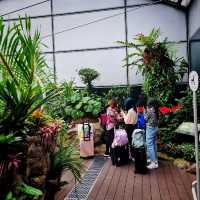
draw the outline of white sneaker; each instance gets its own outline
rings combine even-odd
[[[153,162],[153,161],[146,167],[149,169],[157,169],[158,167],[158,162]]]
[[[148,165],[149,164],[151,163],[151,159],[148,158],[147,161]]]

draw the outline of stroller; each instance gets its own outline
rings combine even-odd
[[[133,153],[135,161],[135,173],[146,174],[147,172],[147,159],[145,145],[145,130],[143,129],[135,129],[133,132],[132,137],[132,141]]]
[[[110,149],[111,158],[112,162],[113,165],[120,166],[125,164],[128,163],[129,159],[129,155],[128,140],[127,134],[125,130],[121,128],[116,126],[115,131],[114,139]]]

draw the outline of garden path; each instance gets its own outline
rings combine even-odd
[[[184,170],[179,169],[170,162],[161,160],[159,163],[160,164],[159,168],[155,170],[149,171],[147,175],[134,174],[134,165],[132,164],[127,165],[119,167],[112,166],[110,159],[108,159],[103,168],[95,183],[90,191],[88,196],[88,200],[192,200],[191,184],[194,179],[195,181],[195,176],[185,172]],[[73,186],[74,181],[67,181],[70,182],[65,190],[61,190],[56,197],[56,200],[64,200],[64,196],[68,193]],[[91,160],[85,162],[87,166],[91,165]]]

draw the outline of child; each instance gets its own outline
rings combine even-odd
[[[158,104],[156,100],[152,98],[152,99],[149,100],[147,104],[147,109],[145,115],[145,119],[147,123],[146,126],[146,134],[147,152],[149,157],[151,161],[149,165],[146,167],[149,169],[154,169],[158,168],[158,164],[157,149],[157,143],[156,143],[158,131],[158,124],[159,112],[159,108]]]

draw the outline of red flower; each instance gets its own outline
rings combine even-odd
[[[170,112],[174,112],[182,108],[183,106],[180,104],[173,106],[170,108],[171,107],[162,106],[159,108],[161,113],[164,115],[170,113]]]
[[[168,113],[171,112],[171,109],[165,106],[162,106],[158,109],[160,109],[160,111],[163,115]]]

